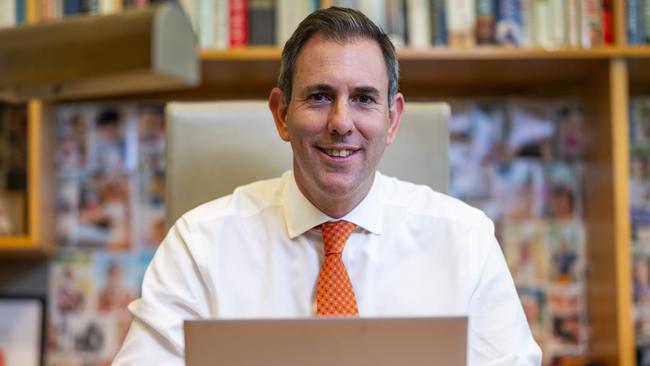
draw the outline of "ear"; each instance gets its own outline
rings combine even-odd
[[[386,144],[389,145],[393,142],[396,137],[401,121],[402,114],[404,109],[404,96],[398,92],[395,96],[392,105],[389,110],[389,125],[387,137]]]
[[[289,134],[287,120],[287,112],[288,110],[283,91],[275,86],[272,90],[269,96],[269,100],[268,102],[269,108],[273,116],[277,131],[280,137],[285,141],[289,141]]]

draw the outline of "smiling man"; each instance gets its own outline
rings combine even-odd
[[[313,13],[302,22],[284,48],[278,87],[272,90],[268,102],[280,137],[292,145],[293,169],[277,178],[237,188],[231,195],[209,202],[185,214],[172,228],[158,250],[146,274],[141,298],[129,306],[135,320],[114,365],[182,364],[184,349],[182,327],[184,319],[211,318],[281,318],[325,315],[359,317],[468,315],[469,319],[469,365],[540,365],[542,355],[531,334],[494,232],[493,224],[483,213],[441,193],[380,174],[375,170],[386,147],[396,138],[405,101],[398,89],[398,66],[395,50],[387,36],[361,13],[349,9],[331,8]]]

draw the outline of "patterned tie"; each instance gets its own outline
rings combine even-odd
[[[352,223],[344,221],[338,221],[325,223],[321,225],[322,234],[324,245],[324,252],[325,258],[320,273],[317,285],[317,312],[319,316],[358,316],[358,310],[355,296],[351,281],[342,260],[342,253],[346,242],[356,225]]]

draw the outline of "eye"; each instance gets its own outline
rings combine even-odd
[[[358,102],[358,103],[366,105],[375,103],[375,99],[372,97],[368,95],[360,95],[353,99]]]
[[[329,99],[325,94],[321,93],[316,93],[309,95],[307,99],[309,102],[318,104],[325,103],[329,101]]]

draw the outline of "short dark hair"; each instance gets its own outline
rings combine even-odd
[[[321,34],[328,39],[343,43],[356,39],[367,39],[376,41],[382,52],[386,66],[389,80],[388,91],[388,101],[390,105],[398,90],[399,85],[399,66],[395,47],[383,30],[375,24],[362,13],[353,9],[337,7],[317,10],[305,18],[298,26],[283,48],[280,72],[278,80],[278,86],[284,93],[286,103],[290,103],[291,97],[294,68],[300,51],[310,38],[317,34]]]

